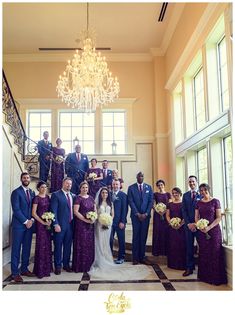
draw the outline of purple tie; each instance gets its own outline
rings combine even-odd
[[[142,195],[142,185],[140,183],[139,188],[139,190]]]
[[[193,191],[192,194],[192,200],[194,200],[196,196],[196,191]]]
[[[30,195],[29,190],[26,190],[26,195],[28,203],[30,203]]]
[[[70,200],[69,193],[66,194],[67,198],[67,202],[69,207],[69,222],[70,224],[72,220],[71,209],[71,201]]]

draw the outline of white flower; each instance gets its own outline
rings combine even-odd
[[[200,229],[201,230],[207,227],[209,223],[209,221],[205,219],[203,219],[203,218],[199,220],[196,224],[197,229]]]
[[[101,225],[108,226],[112,225],[113,218],[112,220],[112,218],[109,214],[105,213],[101,213],[98,218],[98,220]]]
[[[42,216],[42,219],[46,221],[46,222],[51,221],[55,221],[54,217],[55,219],[55,217],[54,213],[50,212],[44,212]]]
[[[158,203],[154,205],[154,208],[157,213],[161,214],[165,213],[166,209],[166,205],[163,203]]]
[[[170,224],[172,227],[176,227],[180,226],[181,220],[179,217],[174,217],[170,219]]]
[[[96,222],[97,217],[97,213],[94,211],[90,211],[86,213],[86,218],[89,219],[94,222],[95,220]]]
[[[93,179],[97,177],[97,174],[93,172],[89,174],[88,177],[89,179]]]

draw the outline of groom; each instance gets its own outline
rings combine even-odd
[[[125,228],[127,220],[128,205],[127,196],[124,192],[120,191],[120,182],[117,178],[112,181],[112,189],[113,187],[112,195],[112,199],[114,207],[114,215],[111,233],[110,240],[110,245],[112,252],[113,250],[113,242],[115,234],[116,233],[117,233],[118,243],[119,247],[118,258],[115,262],[117,264],[121,264],[124,262],[125,254]]]

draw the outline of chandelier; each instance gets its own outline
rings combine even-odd
[[[94,42],[90,36],[89,27],[89,13],[88,2],[87,5],[87,28],[84,34],[83,46],[81,55],[79,54],[77,49],[71,62],[70,59],[62,76],[60,75],[56,89],[58,96],[62,98],[62,101],[73,108],[77,108],[82,111],[87,112],[95,111],[97,107],[114,102],[117,97],[120,90],[119,83],[117,77],[113,78],[112,74],[109,70],[105,57],[102,57],[100,51],[97,55]]]

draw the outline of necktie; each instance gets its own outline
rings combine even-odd
[[[142,195],[142,193],[143,189],[142,191],[142,185],[140,183],[139,188],[139,190]]]
[[[27,202],[30,203],[30,195],[29,190],[26,190],[26,192]]]
[[[196,191],[192,191],[192,200],[194,200],[196,196]]]
[[[80,154],[77,154],[77,159],[79,163],[80,160]]]
[[[104,169],[103,174],[104,174],[104,178],[108,177],[107,176],[107,169]]]
[[[67,198],[67,202],[69,207],[69,224],[72,220],[71,207],[71,203],[69,195],[69,193],[66,194]]]

